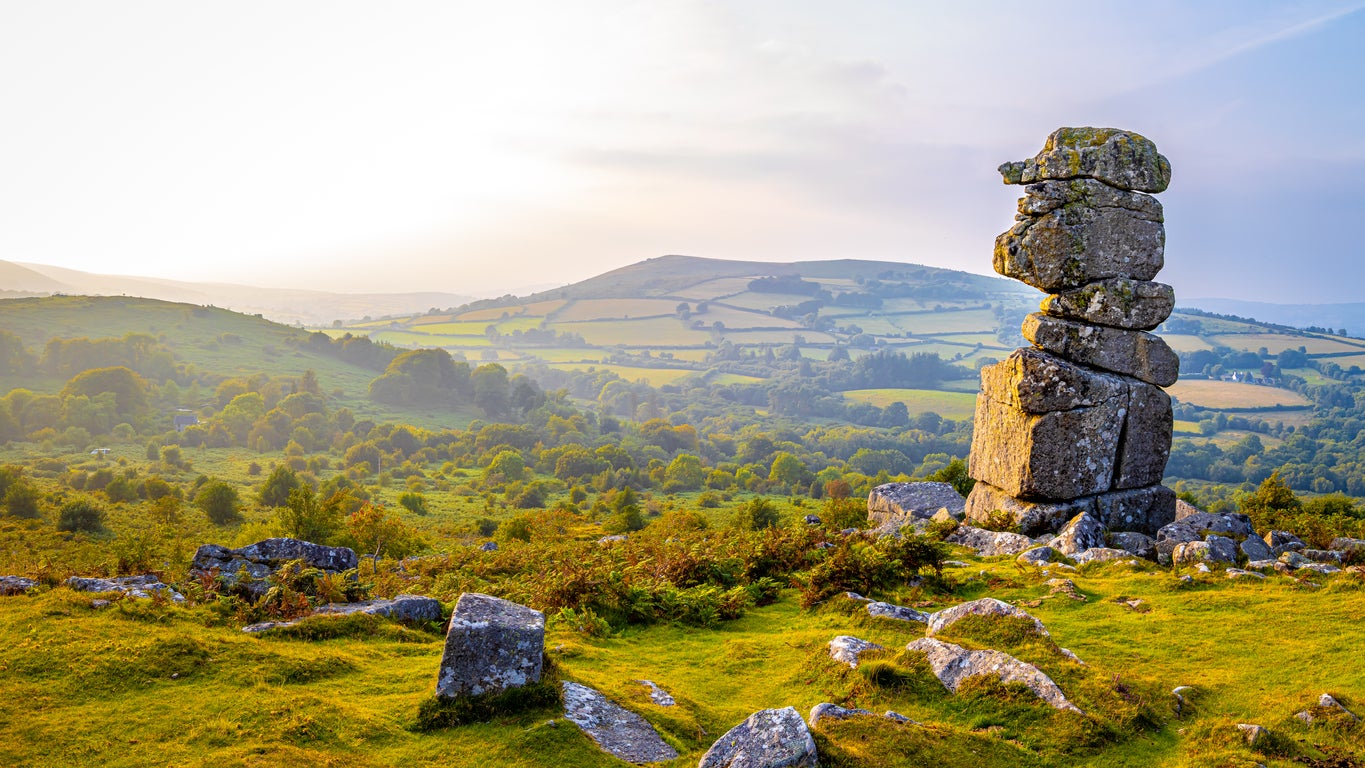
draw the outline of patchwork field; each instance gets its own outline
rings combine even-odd
[[[1283,407],[1307,407],[1311,405],[1310,401],[1293,391],[1273,387],[1234,382],[1184,379],[1177,382],[1167,389],[1171,395],[1181,401],[1208,408],[1219,409],[1245,409]]]
[[[869,404],[884,408],[894,402],[903,402],[912,416],[927,412],[934,412],[946,418],[958,419],[971,418],[975,410],[976,394],[917,389],[866,389],[845,391],[843,395],[846,399]]]

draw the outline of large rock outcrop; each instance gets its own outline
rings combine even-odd
[[[544,649],[544,615],[539,611],[499,598],[477,593],[463,593],[458,600],[451,619],[437,681],[437,696],[447,698],[485,694],[538,682],[542,673]]]
[[[1021,330],[1034,347],[1016,350],[1004,361],[982,369],[968,473],[978,481],[966,503],[966,517],[971,521],[999,523],[1002,514],[1031,537],[1054,532],[1079,515],[1086,515],[1108,530],[1155,534],[1175,518],[1175,496],[1160,484],[1169,455],[1173,423],[1171,400],[1162,388],[1175,382],[1180,360],[1163,340],[1147,332],[1165,320],[1175,306],[1172,288],[1152,280],[1164,265],[1164,215],[1159,201],[1145,193],[1165,190],[1171,168],[1149,140],[1133,132],[1106,128],[1062,128],[1052,134],[1036,158],[1000,166],[1007,184],[1027,184],[1013,228],[997,237],[994,258],[995,271],[1048,292],[1040,312],[1027,316]]]
[[[923,653],[934,674],[949,691],[956,692],[962,683],[970,677],[982,675],[993,675],[1005,683],[1016,682],[1024,684],[1036,695],[1057,709],[1079,712],[1050,677],[1034,666],[998,650],[972,650],[931,638],[922,638],[907,644],[907,650]]]
[[[211,544],[200,546],[191,561],[190,575],[196,579],[214,575],[226,589],[241,585],[254,599],[263,596],[271,586],[266,580],[288,561],[300,561],[306,566],[334,574],[357,568],[359,558],[352,549],[345,547],[331,547],[291,538],[271,538],[237,549]]]

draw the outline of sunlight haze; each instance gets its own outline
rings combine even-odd
[[[491,295],[565,283],[662,254],[773,261],[842,258],[898,260],[989,274],[992,239],[1010,225],[1017,190],[1002,185],[995,166],[1036,154],[1048,133],[1062,125],[1117,126],[1147,134],[1171,160],[1166,278],[1181,295],[1303,302],[1359,301],[1356,226],[1365,213],[1365,70],[1359,50],[1365,22],[1361,3],[1067,3],[561,2],[27,3],[0,1],[0,98],[7,114],[0,159],[0,258],[105,273],[349,291],[438,291]]]

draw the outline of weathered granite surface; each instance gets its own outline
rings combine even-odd
[[[458,600],[451,619],[437,679],[437,695],[446,698],[491,693],[540,681],[544,651],[544,617],[541,612],[503,599],[477,593],[463,593]]]
[[[1005,163],[998,168],[1006,184],[1027,184],[1047,179],[1093,178],[1118,188],[1156,193],[1164,191],[1170,184],[1171,168],[1168,160],[1158,152],[1154,143],[1138,133],[1121,129],[1086,127],[1062,127],[1050,134],[1042,150],[1034,157],[1027,160]]]
[[[561,685],[565,707],[565,717],[587,735],[604,751],[628,763],[643,764],[669,761],[678,757],[677,751],[663,740],[651,725],[638,714],[625,709],[594,689],[571,681],[563,681]]]

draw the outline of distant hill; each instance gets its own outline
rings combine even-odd
[[[1181,301],[1182,305],[1217,313],[1249,317],[1263,322],[1303,328],[1315,327],[1337,329],[1345,328],[1351,335],[1358,336],[1365,335],[1365,302],[1322,304],[1282,304],[1221,298],[1206,298]]]
[[[847,259],[793,262],[738,261],[678,255],[668,255],[639,262],[564,287],[543,291],[524,298],[530,301],[557,298],[632,298],[650,295],[660,295],[710,279],[733,277],[792,276],[810,279],[827,279],[851,281],[883,278],[956,285],[982,294],[1032,292],[1013,281],[965,272],[906,263]]]
[[[58,293],[85,295],[132,296],[223,307],[247,314],[259,314],[272,320],[290,324],[325,325],[337,320],[350,321],[393,315],[405,315],[461,305],[472,300],[469,296],[439,292],[381,293],[342,293],[295,289],[276,289],[225,283],[203,283],[144,277],[98,274],[47,265],[0,261],[0,295],[46,295]]]

